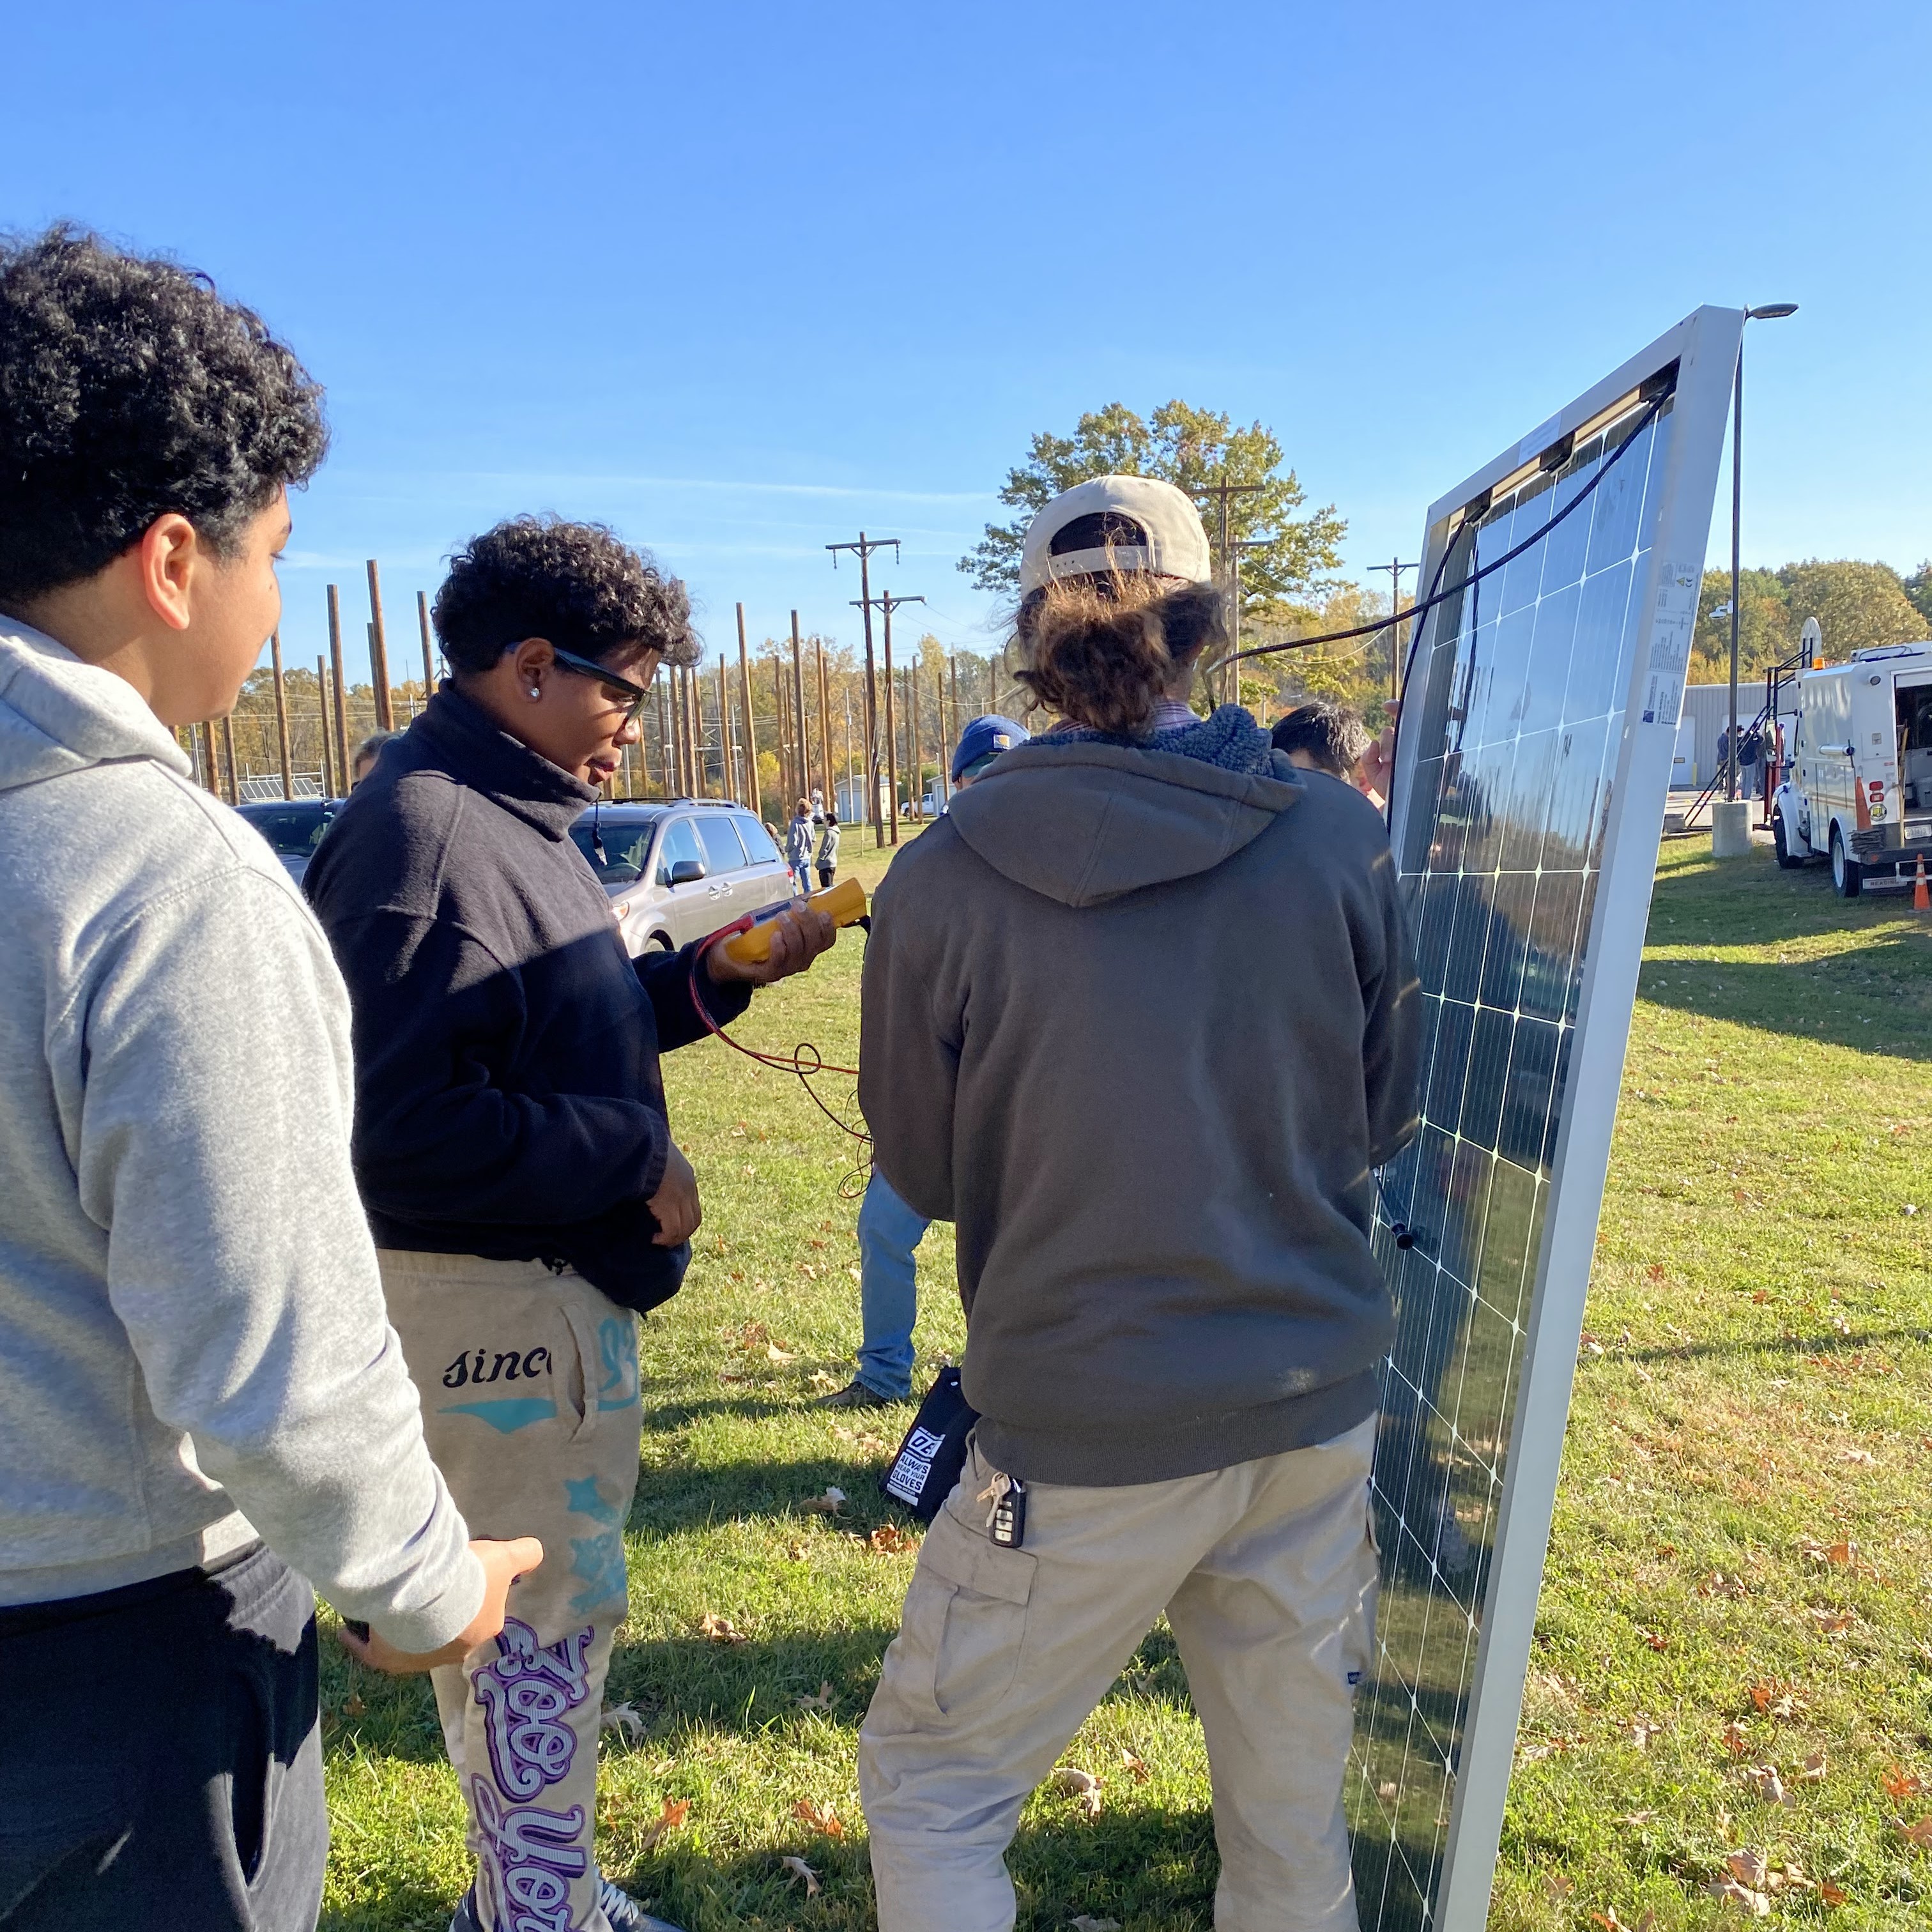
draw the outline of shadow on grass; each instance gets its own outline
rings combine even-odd
[[[1867,1348],[1894,1342],[1932,1342],[1932,1330],[1900,1328],[1853,1333],[1830,1332],[1826,1335],[1714,1340],[1616,1351],[1616,1358],[1635,1362],[1688,1360],[1724,1356],[1792,1354],[1808,1356],[1850,1355]]]
[[[658,1400],[646,1383],[644,1400],[644,1434],[647,1440],[652,1435],[671,1432],[701,1420],[722,1417],[741,1420],[756,1420],[800,1411],[800,1404],[769,1396],[743,1396]]]
[[[814,1520],[809,1505],[830,1487],[839,1488],[847,1500],[836,1521],[840,1528],[866,1532],[888,1521],[908,1526],[910,1519],[887,1502],[879,1486],[885,1465],[878,1461],[859,1462],[830,1452],[820,1456],[766,1462],[740,1462],[643,1471],[629,1521],[632,1530],[664,1535],[728,1522],[760,1519],[806,1526]]]
[[[1060,1932],[1076,1914],[1181,1932],[1210,1926],[1217,1866],[1210,1812],[1204,1804],[1175,1810],[1124,1805],[1090,1821],[1073,1814],[1024,1826],[1006,1857],[1018,1899],[1017,1932]],[[852,1932],[875,1925],[868,1850],[861,1836],[838,1842],[802,1830],[773,1850],[722,1859],[681,1843],[651,1853],[620,1880],[655,1911],[692,1932],[723,1932],[725,1928],[820,1928]],[[787,1854],[804,1858],[823,1889],[808,1902],[802,1881],[781,1863]]]
[[[1868,935],[1852,954],[1821,961],[1647,959],[1642,972],[1641,997],[1657,1005],[1841,1046],[1924,1060],[1932,1058],[1932,949],[1920,932],[1900,923],[1910,900],[1892,892],[1849,901],[1837,899],[1822,870],[1783,872],[1766,854],[1738,864],[1690,866],[1660,871],[1654,887],[1647,939],[1651,946],[1762,945],[1842,934]],[[1880,975],[1890,980],[1883,988],[1861,982]]]

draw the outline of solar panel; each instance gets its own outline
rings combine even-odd
[[[1425,1016],[1420,1135],[1382,1174],[1374,1241],[1396,1304],[1396,1337],[1384,1364],[1372,1502],[1382,1558],[1376,1656],[1359,1695],[1347,1798],[1363,1932],[1478,1932],[1486,1918],[1528,1658],[1742,315],[1703,308],[1438,502],[1430,512],[1420,583],[1466,586],[1422,617],[1409,658],[1393,796],[1392,843],[1415,943]],[[1527,542],[1504,567],[1468,580]]]

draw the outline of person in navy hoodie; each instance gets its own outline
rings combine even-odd
[[[638,1475],[640,1426],[636,1319],[678,1289],[701,1214],[695,1175],[672,1138],[658,1057],[744,1012],[753,987],[802,970],[834,940],[830,920],[800,904],[776,920],[768,959],[748,967],[716,949],[628,957],[602,886],[568,833],[638,735],[638,721],[658,664],[696,662],[684,587],[602,526],[522,517],[490,530],[455,556],[433,614],[452,676],[344,806],[304,880],[351,991],[358,1080],[353,1152],[392,1321],[420,1390],[429,1448],[472,1526],[514,1521],[556,1553],[511,1592],[502,1638],[434,1676],[446,1742],[467,1800],[478,1877],[455,1918],[459,1932],[499,1932],[533,1920],[596,1932],[662,1925],[598,1873],[592,1852],[598,1714],[613,1634],[627,1610],[623,1533]]]

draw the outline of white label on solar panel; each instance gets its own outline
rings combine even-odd
[[[1373,1239],[1396,1307],[1395,1339],[1380,1373],[1382,1416],[1371,1494],[1382,1556],[1375,1662],[1357,1697],[1354,1758],[1347,1796],[1362,1932],[1481,1932],[1488,1911],[1676,734],[1626,726],[1677,719],[1742,321],[1740,311],[1702,309],[1432,506],[1420,578],[1450,592],[1419,622],[1404,698],[1392,799],[1392,845],[1415,947],[1425,1047],[1418,1138],[1381,1173]],[[1556,467],[1502,489],[1566,422],[1597,425]]]
[[[1702,573],[1700,567],[1666,565],[1661,567],[1649,642],[1646,689],[1641,713],[1642,722],[1661,725],[1674,731],[1680,718]]]

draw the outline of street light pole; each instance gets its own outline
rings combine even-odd
[[[1739,718],[1738,712],[1741,629],[1741,470],[1743,379],[1743,339],[1741,334],[1734,385],[1730,662],[1729,722],[1724,792],[1727,801],[1735,801],[1738,796]],[[1775,303],[1746,308],[1744,320],[1781,319],[1796,312],[1797,304]]]

